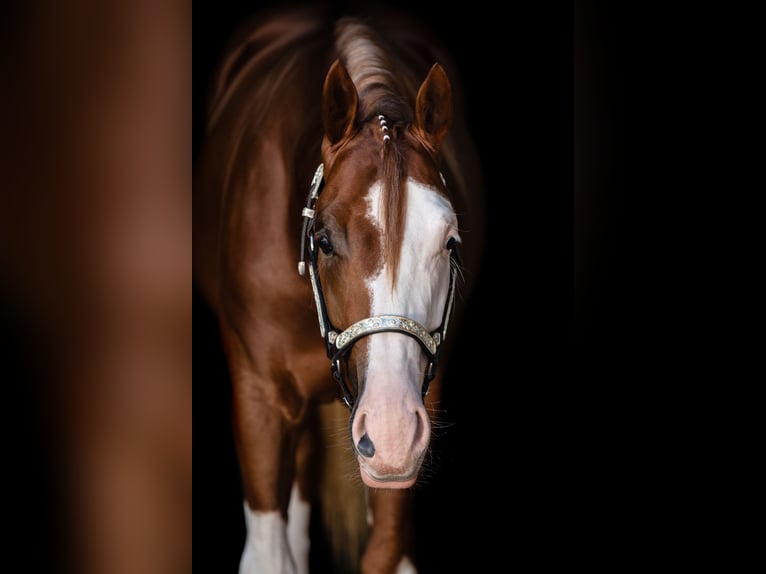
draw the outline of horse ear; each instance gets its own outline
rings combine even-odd
[[[435,63],[431,68],[427,76],[421,85],[417,94],[415,110],[416,127],[431,145],[438,149],[449,129],[452,117],[452,92],[450,83],[446,73],[440,64]]]
[[[336,59],[331,66],[326,76],[323,91],[323,104],[322,111],[325,134],[332,146],[351,134],[357,113],[358,97],[357,90],[344,66]]]

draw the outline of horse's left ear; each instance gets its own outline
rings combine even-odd
[[[440,64],[435,63],[431,68],[427,76],[420,87],[416,98],[415,115],[415,126],[430,144],[435,148],[439,148],[449,129],[452,117],[452,92],[450,83],[446,73]]]

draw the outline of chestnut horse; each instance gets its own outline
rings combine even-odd
[[[433,37],[408,19],[383,13],[374,18],[328,17],[316,8],[269,13],[249,23],[234,40],[222,60],[211,90],[205,139],[195,172],[195,281],[216,315],[232,386],[234,432],[242,479],[246,536],[239,572],[308,573],[310,562],[309,522],[312,510],[321,509],[328,540],[344,569],[366,572],[415,572],[412,492],[427,457],[450,343],[475,276],[482,245],[483,200],[477,156],[466,127],[455,68]]]

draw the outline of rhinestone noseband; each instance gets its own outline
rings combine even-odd
[[[306,268],[306,241],[308,241],[309,273],[319,322],[320,334],[324,338],[328,357],[331,361],[331,371],[343,394],[343,402],[352,410],[355,400],[351,391],[343,378],[341,370],[341,361],[347,357],[355,343],[362,338],[378,333],[387,332],[396,332],[412,337],[419,343],[429,362],[422,386],[422,397],[426,396],[431,381],[435,376],[441,345],[446,335],[448,323],[453,305],[456,279],[455,248],[450,248],[450,282],[441,325],[434,331],[430,331],[415,320],[399,315],[381,315],[365,318],[340,331],[331,324],[327,312],[318,271],[318,251],[314,242],[313,229],[316,213],[314,207],[324,185],[323,164],[320,163],[313,177],[306,205],[302,210],[303,223],[301,241],[301,258],[298,264],[299,275],[304,276]]]

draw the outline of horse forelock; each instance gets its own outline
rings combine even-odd
[[[392,138],[392,139],[384,141],[382,153],[383,157],[381,175],[381,180],[383,192],[383,213],[386,229],[383,244],[384,261],[391,270],[391,288],[395,285],[401,255],[406,215],[407,197],[407,187],[405,183],[407,175],[407,167],[400,140]]]

